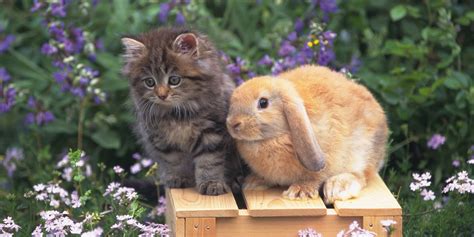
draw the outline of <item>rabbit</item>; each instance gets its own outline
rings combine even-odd
[[[289,186],[282,196],[291,199],[318,198],[321,186],[325,203],[330,204],[337,200],[345,200],[356,197],[367,184],[367,180],[378,172],[383,164],[386,148],[388,129],[385,112],[369,91],[365,87],[326,67],[311,65],[306,65],[274,76],[261,76],[246,81],[233,92],[226,124],[231,136],[235,139],[239,152],[253,172],[245,179],[243,189],[260,189],[272,186]]]

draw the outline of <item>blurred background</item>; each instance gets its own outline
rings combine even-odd
[[[474,219],[461,217],[474,215],[473,200],[474,182],[463,180],[468,183],[467,191],[447,195],[442,192],[446,179],[463,170],[472,175],[474,159],[474,43],[474,2],[450,0],[399,1],[339,0],[230,0],[226,1],[182,0],[161,1],[147,0],[80,0],[16,1],[0,0],[0,155],[0,199],[6,200],[7,194],[19,197],[35,183],[48,181],[60,176],[56,163],[71,149],[85,150],[93,173],[104,167],[122,166],[133,175],[148,165],[135,166],[141,150],[131,130],[133,120],[128,93],[128,81],[120,74],[122,46],[120,42],[121,36],[132,35],[162,26],[187,26],[207,34],[222,52],[222,61],[238,84],[256,75],[277,73],[307,63],[325,65],[342,73],[368,87],[387,112],[391,132],[386,164],[381,171],[381,175],[406,211],[405,234],[436,235],[442,233],[456,233],[460,235],[473,230]],[[431,172],[431,186],[429,190],[410,188],[412,173]],[[410,214],[427,212],[428,218],[411,218]],[[15,204],[22,200],[8,197]],[[4,207],[0,207],[0,214],[8,212]]]

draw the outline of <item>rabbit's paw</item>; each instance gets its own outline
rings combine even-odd
[[[336,175],[329,178],[325,183],[323,191],[324,193],[324,200],[326,204],[331,204],[336,201],[341,200],[340,201],[349,199],[358,196],[362,188],[361,184],[356,176],[350,173],[345,173]]]
[[[246,177],[243,185],[243,189],[246,190],[264,190],[269,188],[269,186],[265,180],[259,176],[256,175],[252,173]]]
[[[214,196],[223,194],[231,191],[230,187],[224,182],[222,181],[214,181],[213,180],[209,181],[203,182],[197,185],[197,187],[200,193],[206,195],[210,195]]]
[[[310,199],[314,199],[318,197],[319,197],[318,189],[316,185],[312,184],[292,184],[287,190],[283,192],[283,196],[287,198],[292,200],[297,199],[303,199],[301,200]]]

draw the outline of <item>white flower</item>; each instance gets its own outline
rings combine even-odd
[[[69,182],[71,182],[72,178],[73,169],[70,167],[68,167],[64,169],[61,176],[62,178]]]
[[[389,219],[387,220],[382,220],[380,221],[382,225],[383,226],[385,227],[389,227],[395,224],[397,224],[397,222],[393,220]]]
[[[43,191],[45,189],[45,185],[41,183],[39,184],[37,184],[33,186],[33,189],[37,192]]]
[[[141,164],[144,168],[148,167],[153,164],[153,161],[150,159],[143,159],[142,161],[141,159]]]
[[[141,167],[140,163],[136,163],[130,167],[130,172],[133,174],[135,174],[141,171],[142,167]]]
[[[103,233],[103,229],[100,227],[98,227],[88,232],[86,232],[82,233],[81,237],[100,237]]]
[[[435,198],[434,192],[430,190],[424,189],[423,189],[421,193],[420,193],[424,200],[426,201],[430,200],[434,200]]]
[[[467,172],[465,171],[461,171],[456,175],[446,180],[447,185],[444,188],[442,192],[445,193],[452,191],[456,191],[461,194],[468,193],[474,193],[474,180],[469,178]]]
[[[18,232],[21,227],[15,223],[11,216],[8,216],[2,220],[3,223],[0,223],[0,236],[4,235],[5,236],[13,236],[13,232],[14,233]]]
[[[42,229],[42,225],[41,224],[37,226],[36,227],[34,230],[31,235],[34,237],[42,237],[43,235]]]
[[[124,172],[124,169],[117,165],[118,166],[114,166],[113,169],[116,174],[120,174]]]
[[[466,162],[469,164],[474,164],[474,158],[470,159]]]

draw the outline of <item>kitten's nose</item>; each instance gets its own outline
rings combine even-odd
[[[167,95],[158,95],[158,96],[161,100],[165,100],[167,97]]]

